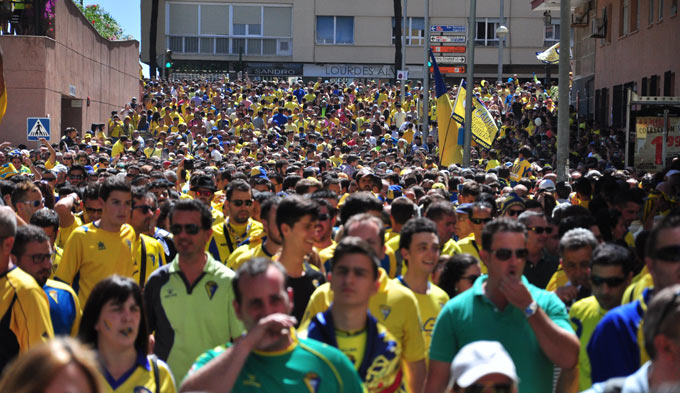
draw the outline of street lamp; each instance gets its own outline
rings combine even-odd
[[[499,41],[498,60],[498,68],[497,83],[502,83],[503,63],[503,45],[504,39],[509,33],[509,29],[503,25],[499,25],[496,30],[496,35]]]

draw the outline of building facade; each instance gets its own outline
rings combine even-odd
[[[393,0],[362,1],[358,0],[254,0],[247,3],[203,0],[158,0],[155,49],[157,64],[163,64],[166,50],[172,50],[173,72],[223,72],[244,69],[252,76],[294,76],[299,77],[391,79],[394,75],[395,54],[394,35],[395,16]],[[536,58],[536,53],[556,43],[559,38],[555,33],[559,28],[559,17],[555,17],[551,26],[545,27],[542,14],[532,11],[528,2],[505,0],[504,14],[509,33],[503,53],[504,75],[516,74],[525,78],[544,74],[546,69]],[[476,26],[475,77],[495,80],[499,55],[496,29],[500,24],[499,1],[478,0]],[[406,63],[410,78],[423,78],[425,41],[424,0],[406,0]],[[465,37],[469,2],[430,0],[429,26],[444,25],[462,27],[458,46],[470,47]],[[141,57],[143,62],[151,64],[151,24],[154,0],[141,0],[142,24]],[[450,78],[466,75],[446,74]],[[466,56],[465,50],[456,61]]]
[[[58,141],[66,127],[75,127],[81,132],[90,128],[91,124],[105,122],[110,116],[111,111],[121,109],[131,98],[141,92],[140,84],[139,41],[110,41],[100,36],[71,0],[56,2],[53,32],[48,36],[0,36],[0,42],[4,55],[4,76],[7,88],[8,102],[7,112],[0,126],[0,135],[14,145],[25,144],[34,149],[36,142],[27,143],[27,117],[49,117],[51,125],[50,142]]]

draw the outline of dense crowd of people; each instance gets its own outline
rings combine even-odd
[[[472,144],[470,165],[440,165],[436,100],[431,98],[425,114],[421,82],[408,82],[402,98],[398,86],[370,81],[339,82],[291,80],[143,81],[143,94],[86,131],[68,127],[57,144],[43,139],[39,149],[0,143],[0,329],[1,392],[173,392],[177,391],[406,392],[648,392],[667,384],[680,384],[680,209],[680,161],[677,157],[660,173],[646,173],[624,167],[624,133],[571,115],[568,178],[556,178],[557,86],[543,86],[537,79],[521,82],[516,75],[501,84],[482,81],[473,90],[497,122],[499,131],[491,150]]]

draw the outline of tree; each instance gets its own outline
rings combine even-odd
[[[99,5],[95,4],[84,6],[77,2],[73,2],[75,3],[87,19],[93,26],[101,36],[109,40],[127,40],[132,39],[132,36],[124,34],[123,30],[115,19]]]

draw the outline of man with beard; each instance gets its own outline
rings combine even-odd
[[[224,203],[223,211],[227,217],[224,222],[212,226],[212,236],[206,246],[206,250],[210,252],[214,258],[226,264],[230,256],[245,239],[260,235],[263,229],[262,224],[251,218],[251,211],[253,203],[252,191],[250,186],[245,180],[237,179],[229,183],[226,190],[226,199]]]
[[[155,342],[154,353],[169,365],[176,380],[182,380],[197,356],[209,349],[239,337],[243,330],[243,326],[236,316],[232,303],[234,299],[231,281],[234,275],[233,271],[214,259],[204,248],[211,235],[212,216],[207,205],[195,200],[181,200],[172,207],[169,215],[170,229],[179,253],[172,262],[158,269],[150,276],[144,289],[144,296],[150,332],[154,331]]]
[[[12,251],[17,266],[33,277],[46,294],[49,301],[50,318],[55,335],[65,335],[75,336],[78,331],[82,310],[77,296],[71,287],[61,282],[49,279],[52,268],[52,259],[53,251],[50,239],[41,228],[33,225],[27,225],[18,227]]]
[[[152,230],[152,220],[157,211],[155,195],[141,187],[137,187],[132,190],[132,204],[130,217],[128,223],[134,228],[136,237],[133,246],[133,254],[135,259],[138,272],[138,284],[143,288],[148,278],[155,269],[166,264],[164,248],[160,242],[147,234]]]
[[[245,244],[241,246],[232,253],[227,263],[228,267],[236,271],[242,264],[250,259],[257,257],[266,257],[271,259],[280,250],[282,241],[281,235],[276,224],[276,216],[278,207],[282,199],[280,196],[273,196],[262,202],[261,209],[262,224],[266,237],[255,245],[251,244]]]

